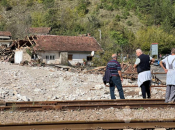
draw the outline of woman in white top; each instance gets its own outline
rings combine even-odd
[[[174,102],[175,98],[175,49],[174,47],[171,51],[171,55],[167,56],[166,58],[161,61],[160,60],[160,65],[164,70],[166,74],[167,72],[166,83],[167,86],[166,91],[165,102],[167,103],[171,103]],[[163,64],[164,62],[166,65],[166,69]]]

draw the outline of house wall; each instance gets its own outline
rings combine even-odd
[[[73,52],[69,52],[68,54],[72,54],[72,60],[69,60],[69,64],[74,65],[78,64],[76,63],[81,63],[82,64],[83,63],[83,59],[85,59],[86,61],[87,57],[87,56],[91,56],[91,52],[76,52],[78,53]]]
[[[50,51],[47,51],[43,52],[37,52],[38,58],[42,60],[42,62],[46,63],[47,64],[63,64],[67,65],[68,62],[71,65],[77,65],[75,64],[79,63],[83,64],[83,59],[87,60],[87,56],[91,56],[91,52],[66,52]],[[48,59],[46,59],[46,56],[52,56],[53,54],[55,58],[54,60]],[[71,54],[72,56],[72,60],[68,60],[68,55]]]
[[[44,51],[46,52],[42,51],[44,52],[37,52],[38,58],[42,60],[42,62],[46,63],[47,64],[60,64],[60,59],[59,52],[57,51]],[[54,59],[52,59],[51,60],[50,55],[51,57],[54,56]],[[49,59],[46,59],[46,55],[48,57],[49,55]]]

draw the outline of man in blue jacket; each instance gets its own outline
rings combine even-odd
[[[114,96],[115,89],[115,85],[117,88],[119,93],[120,99],[125,99],[122,86],[121,81],[123,81],[121,70],[121,68],[120,64],[117,60],[117,55],[115,54],[112,55],[112,60],[107,63],[107,65],[106,69],[109,69],[111,73],[112,78],[111,76],[112,83],[110,85],[110,91],[111,99],[116,99],[115,94]]]

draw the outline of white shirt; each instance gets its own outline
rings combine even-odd
[[[149,70],[147,71],[145,71],[138,74],[138,81],[137,82],[139,87],[146,81],[151,80],[151,71]]]
[[[140,59],[138,57],[135,62],[136,66],[137,65],[140,63]],[[152,60],[152,57],[150,57],[150,60]]]
[[[166,69],[168,69],[166,80],[166,85],[175,85],[175,60],[172,59],[175,59],[175,58],[175,55],[170,55],[168,56],[164,59],[161,61],[166,64]],[[169,66],[171,63],[173,68],[174,69],[169,69]],[[174,62],[172,64],[172,61]]]
[[[166,64],[166,69],[169,69],[168,62],[170,65],[175,57],[175,55],[170,55],[168,56],[164,59],[161,61]],[[175,69],[175,61],[174,59],[173,65],[173,69]],[[167,59],[168,57],[168,61]]]

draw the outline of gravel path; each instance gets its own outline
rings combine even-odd
[[[46,67],[34,67],[22,66],[11,64],[7,62],[0,62],[0,100],[7,101],[40,101],[63,100],[93,100],[106,99],[110,99],[109,88],[104,86],[102,79],[102,75],[88,74],[68,72],[69,71],[59,70],[59,72],[56,68]],[[141,95],[140,88],[130,87],[132,88],[124,88],[125,99],[142,99]],[[154,88],[151,90],[152,98],[165,98],[165,92],[166,88]],[[125,85],[137,85],[136,81],[130,84],[129,79],[125,79],[122,84]],[[116,98],[119,99],[118,92],[116,88]]]

